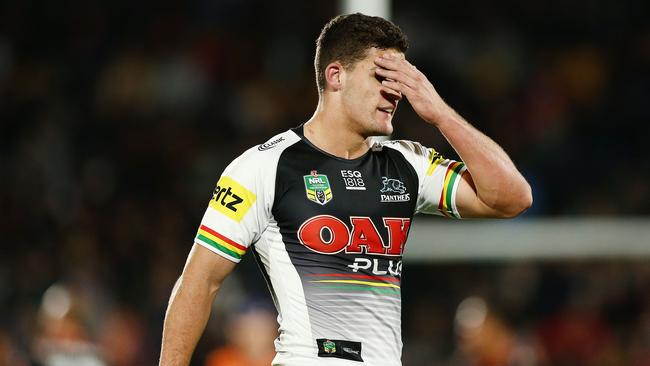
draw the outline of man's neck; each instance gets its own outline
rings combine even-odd
[[[341,116],[340,112],[333,113],[331,108],[325,108],[319,103],[315,113],[304,125],[304,135],[311,143],[320,149],[332,155],[346,159],[354,159],[360,157],[368,151],[370,139],[361,135],[351,128],[351,122],[344,117]]]

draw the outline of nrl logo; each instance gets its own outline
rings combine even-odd
[[[327,176],[323,174],[318,174],[316,170],[312,170],[310,175],[303,175],[307,198],[312,201],[321,205],[325,205],[327,203],[332,200],[333,195],[331,190],[329,181]]]

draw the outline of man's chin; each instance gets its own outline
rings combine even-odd
[[[366,137],[371,137],[378,136],[376,137],[385,136],[390,136],[393,132],[393,126],[391,120],[373,120],[369,123],[365,123],[363,126],[365,130],[363,133]]]
[[[393,128],[392,121],[388,120],[390,121],[382,121],[377,123],[377,128],[375,132],[372,136],[390,136],[393,132]]]

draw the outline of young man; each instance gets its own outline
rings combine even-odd
[[[182,274],[173,291],[165,320],[160,365],[187,365],[208,318],[213,299],[223,281],[247,250],[253,252],[266,280],[279,313],[280,334],[275,343],[277,353],[273,365],[401,365],[400,292],[401,260],[412,217],[417,212],[454,217],[515,217],[532,204],[530,187],[503,150],[494,142],[471,126],[443,101],[427,78],[404,58],[408,40],[398,27],[384,19],[355,14],[336,17],[325,26],[317,41],[315,64],[320,97],[317,108],[311,120],[246,151],[226,168],[218,182]],[[433,150],[411,141],[390,141],[369,146],[369,137],[393,133],[392,116],[403,95],[434,133],[440,130],[464,162],[447,160]]]

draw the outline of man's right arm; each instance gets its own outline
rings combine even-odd
[[[159,366],[184,366],[188,365],[195,347],[204,330],[209,317],[212,303],[224,279],[232,272],[236,263],[214,253],[200,245],[194,244],[187,260],[182,274],[176,283],[172,292],[165,317]]]

